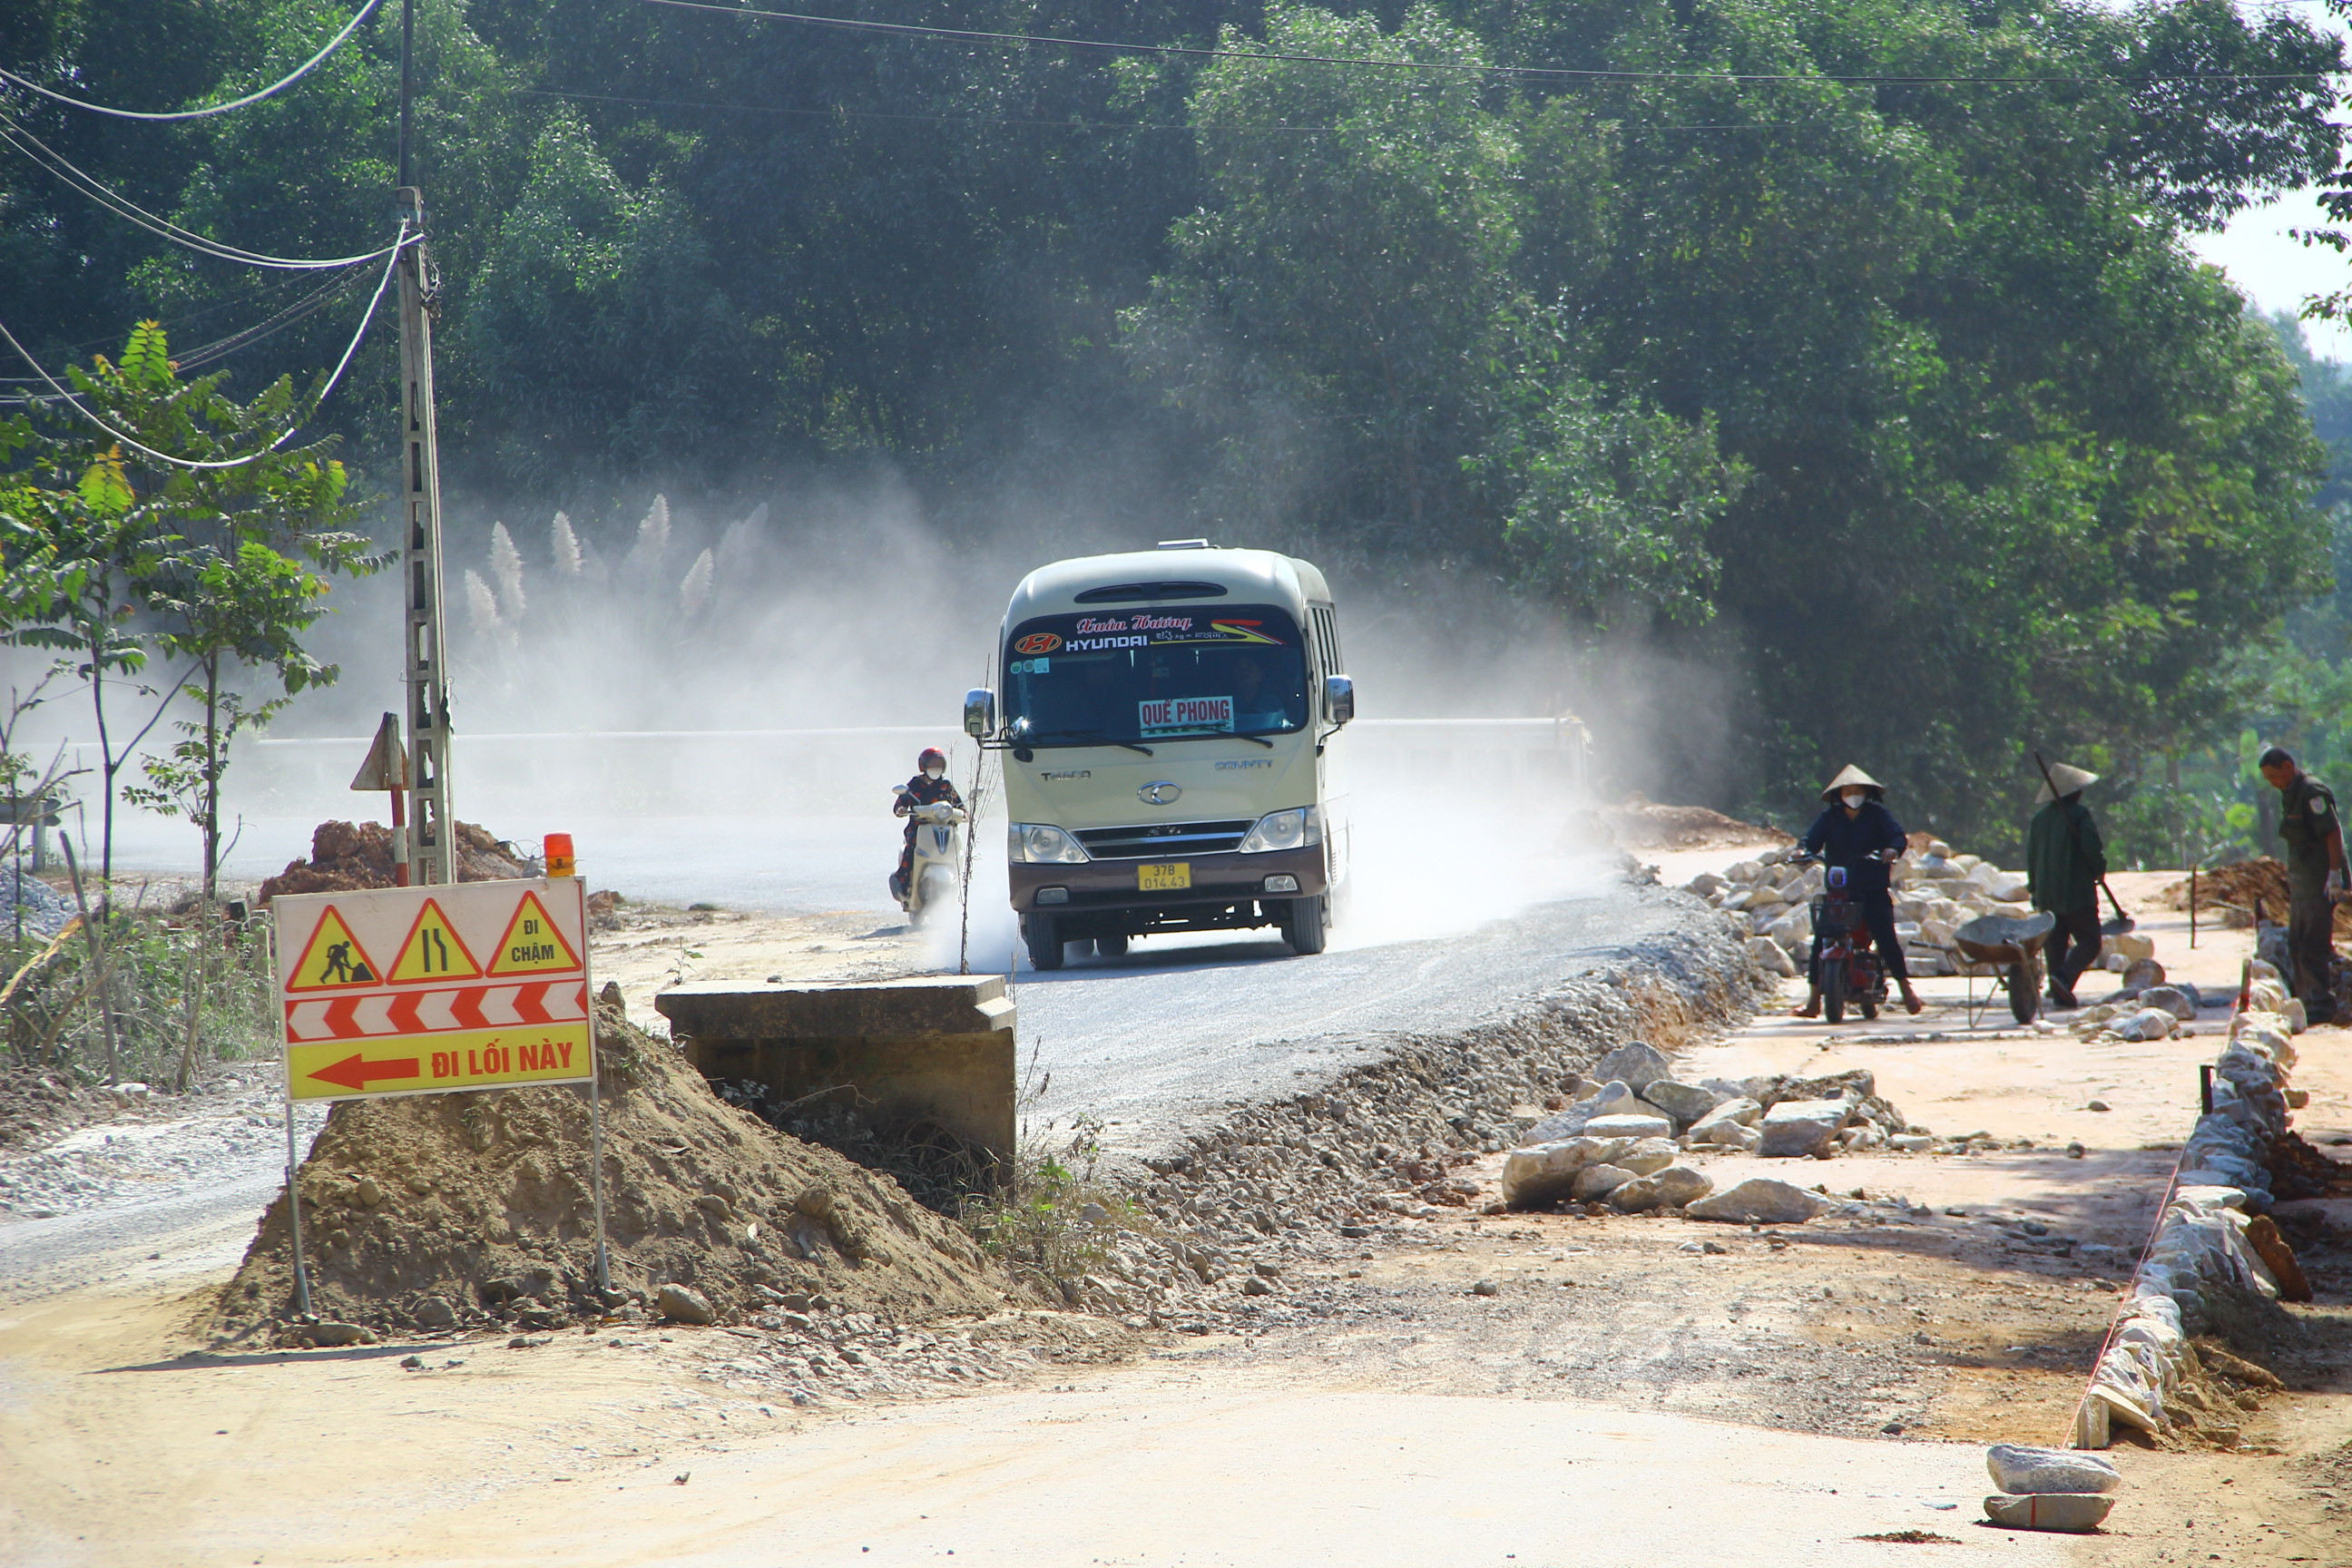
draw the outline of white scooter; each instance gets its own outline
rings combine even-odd
[[[953,906],[960,888],[962,858],[961,826],[967,819],[964,810],[945,802],[911,806],[909,814],[916,824],[907,886],[898,898],[912,926],[920,928],[932,906]],[[906,785],[896,785],[893,792],[903,798],[908,792]]]

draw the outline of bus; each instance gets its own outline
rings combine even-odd
[[[1058,970],[1072,952],[1119,956],[1138,935],[1274,927],[1296,954],[1321,952],[1346,872],[1345,799],[1334,791],[1335,737],[1354,717],[1354,691],[1341,658],[1335,606],[1323,574],[1310,563],[1273,552],[1181,541],[1156,549],[1060,561],[1032,572],[1015,589],[1001,626],[997,685],[966,694],[965,731],[1003,757],[1011,899],[1034,967]]]

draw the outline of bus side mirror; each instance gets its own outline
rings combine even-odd
[[[1345,675],[1330,675],[1324,681],[1324,703],[1327,721],[1334,726],[1344,726],[1355,718],[1355,697],[1351,679]]]
[[[996,729],[996,694],[987,688],[969,689],[965,696],[963,707],[963,727],[966,733],[974,738],[984,738]]]

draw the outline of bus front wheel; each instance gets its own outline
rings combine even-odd
[[[1025,914],[1022,919],[1022,931],[1025,945],[1033,968],[1039,971],[1059,970],[1065,963],[1065,948],[1057,921],[1050,917]]]
[[[1288,900],[1288,907],[1281,918],[1279,928],[1283,936],[1295,953],[1305,955],[1318,954],[1325,951],[1328,935],[1328,907],[1325,894]]]

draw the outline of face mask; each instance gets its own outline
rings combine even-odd
[[[1850,809],[1858,809],[1867,798],[1866,792],[1859,790],[1849,790],[1843,793],[1841,797],[1843,805]]]
[[[929,766],[923,770],[925,776],[929,779],[936,780],[942,778],[944,773],[944,769],[938,766]]]

